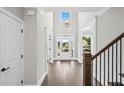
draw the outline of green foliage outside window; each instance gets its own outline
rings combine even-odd
[[[91,52],[91,38],[89,37],[83,36],[82,39],[83,48],[83,52]]]

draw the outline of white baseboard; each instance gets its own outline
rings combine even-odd
[[[83,60],[82,62],[79,58],[78,61],[79,63],[83,63]]]
[[[37,86],[40,86],[43,82],[47,74],[47,72],[45,72],[37,83]]]

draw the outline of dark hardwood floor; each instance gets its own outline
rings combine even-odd
[[[83,84],[83,65],[79,63],[76,61],[56,61],[52,64],[48,63],[48,74],[44,81],[42,85],[53,86],[82,86]]]

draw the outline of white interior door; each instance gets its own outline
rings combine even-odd
[[[1,50],[0,55],[0,85],[19,85],[21,84],[20,80],[21,82],[21,73],[20,66],[21,68],[20,64],[21,60],[20,56],[21,54],[20,55],[21,49],[21,27],[20,23],[19,23],[13,19],[9,17],[2,14],[0,14],[0,52]]]

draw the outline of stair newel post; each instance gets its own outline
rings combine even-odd
[[[86,86],[91,86],[92,84],[92,59],[91,61],[92,56],[91,53],[84,53],[83,56],[83,85]]]

